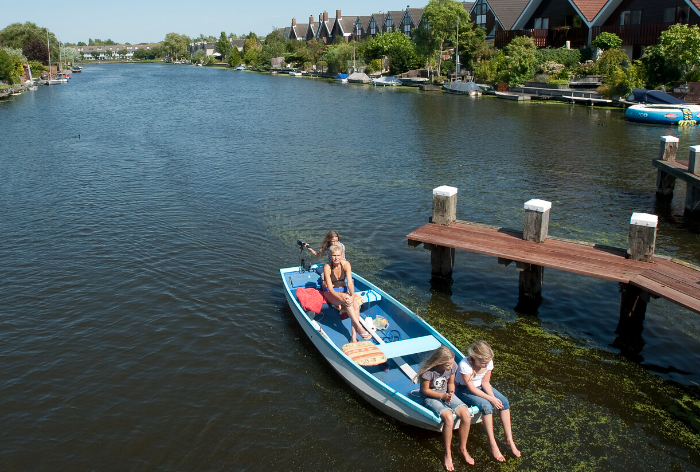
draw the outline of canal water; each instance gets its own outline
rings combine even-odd
[[[493,258],[458,251],[452,287],[430,282],[430,253],[407,247],[405,236],[430,217],[433,187],[457,186],[459,219],[522,229],[524,202],[534,197],[552,201],[550,235],[626,247],[630,215],[637,210],[660,215],[656,252],[700,264],[699,225],[683,217],[684,186],[679,183],[672,204],[656,204],[654,158],[661,134],[679,136],[681,159],[690,145],[700,144],[700,131],[626,123],[621,110],[507,101],[338,84],[329,81],[194,67],[158,65],[88,65],[66,85],[44,87],[0,104],[0,470],[313,470],[394,471],[442,469],[440,435],[398,424],[363,402],[322,359],[295,322],[283,296],[278,268],[299,264],[298,237],[318,246],[327,230],[338,230],[353,268],[423,316],[461,349],[475,339],[487,339],[496,351],[493,383],[511,399],[515,438],[524,455],[500,465],[491,461],[484,433],[474,427],[468,444],[478,470],[700,470],[700,317],[663,300],[650,301],[641,342],[631,346],[615,337],[620,297],[617,284],[546,269],[542,304],[536,314],[517,312],[518,274],[514,267],[499,268]]]

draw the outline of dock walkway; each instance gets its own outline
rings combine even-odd
[[[653,296],[667,299],[700,315],[700,271],[688,264],[655,254],[651,262],[636,261],[626,258],[626,250],[556,238],[550,236],[542,243],[523,240],[523,232],[462,221],[456,221],[447,226],[429,223],[407,235],[410,245],[416,245],[421,243],[463,250],[498,257],[501,262],[508,263],[512,261],[577,273],[631,285],[647,291]]]

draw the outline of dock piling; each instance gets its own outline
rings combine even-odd
[[[662,136],[660,140],[660,148],[658,160],[661,160],[667,162],[676,162],[679,138],[672,136]],[[657,197],[665,198],[667,199],[672,198],[675,186],[676,178],[660,169],[657,171]]]
[[[694,213],[700,212],[700,188],[694,185],[689,182],[686,189],[685,212]],[[689,151],[689,156],[688,173],[695,175],[700,174],[700,156],[697,155],[700,153],[700,146],[690,146]]]
[[[441,186],[433,189],[433,206],[432,223],[437,225],[448,226],[456,220],[457,188],[448,186]],[[435,245],[431,245],[431,259],[432,275],[450,278],[453,273],[455,249],[447,247]]]
[[[537,199],[532,199],[524,204],[525,214],[525,221],[523,235],[523,240],[539,243],[545,242],[548,236],[549,216],[551,208],[551,202]],[[541,295],[543,283],[543,267],[532,264],[528,264],[516,263],[516,267],[519,272],[519,307],[527,309],[532,308],[536,309],[541,302]]]
[[[641,335],[647,305],[650,300],[650,293],[630,283],[621,283],[619,289],[621,293],[620,318],[616,332],[623,338],[638,339]],[[652,262],[655,249],[655,245],[658,222],[658,216],[644,213],[633,213],[631,218],[628,242],[628,257],[634,261]]]

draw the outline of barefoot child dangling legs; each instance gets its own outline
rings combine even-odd
[[[467,407],[460,399],[454,396],[455,388],[455,375],[458,369],[453,352],[447,346],[441,346],[432,353],[422,365],[414,381],[420,383],[420,389],[423,405],[441,417],[444,423],[442,428],[445,451],[444,466],[447,471],[454,471],[451,452],[452,433],[454,426],[453,411],[460,421],[459,434],[459,449],[468,465],[474,465],[474,461],[467,451],[467,442],[471,421],[471,416]]]
[[[499,449],[498,444],[495,439],[493,428],[493,411],[495,407],[499,412],[507,444],[515,458],[522,456],[514,442],[512,434],[509,404],[508,399],[490,384],[491,373],[494,367],[493,360],[494,354],[489,344],[484,341],[478,341],[469,346],[468,355],[460,362],[457,377],[457,394],[467,405],[477,406],[482,414],[482,421],[488,437],[493,457],[499,462],[506,461]]]

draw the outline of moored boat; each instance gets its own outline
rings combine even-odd
[[[341,82],[342,83],[347,83],[349,75],[344,73],[339,73],[333,78],[336,80]]]
[[[73,66],[71,70],[72,73],[78,73],[82,72],[82,68],[83,67],[75,65],[77,66]]]
[[[350,83],[359,83],[363,84],[370,83],[370,78],[365,73],[359,72],[354,72],[347,77],[347,81]]]
[[[677,125],[694,125],[700,122],[700,105],[680,104],[641,104],[628,107],[624,113],[628,121],[652,124]]]
[[[479,96],[483,93],[480,88],[476,83],[472,82],[455,81],[443,85],[443,90],[448,93],[456,94],[460,94],[474,96]]]
[[[440,431],[444,422],[430,410],[423,406],[419,394],[419,385],[412,382],[425,356],[443,344],[455,352],[455,359],[458,363],[464,356],[456,347],[423,320],[388,294],[362,277],[353,273],[355,293],[363,297],[364,303],[361,308],[361,321],[364,327],[372,336],[372,341],[360,343],[350,343],[351,324],[349,318],[343,320],[336,308],[317,302],[318,306],[310,307],[299,300],[310,293],[318,297],[321,282],[317,266],[281,268],[280,273],[288,303],[296,319],[313,344],[336,371],[355,391],[371,404],[386,414],[407,424],[431,430]],[[473,423],[480,421],[480,415],[475,407],[469,407]],[[364,365],[369,363],[367,355],[376,361],[377,365]],[[363,351],[360,358],[355,351]]]
[[[400,79],[395,76],[383,76],[371,79],[371,84],[379,86],[398,86],[402,85]]]

